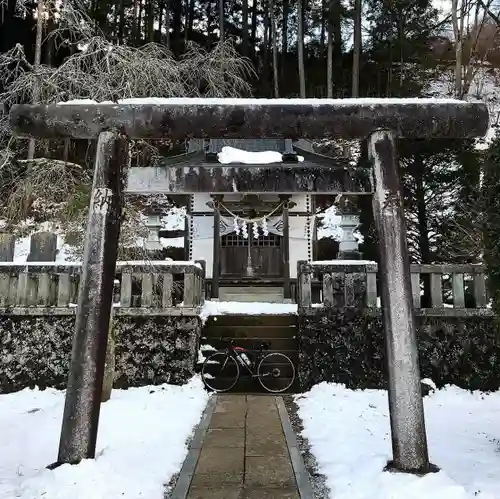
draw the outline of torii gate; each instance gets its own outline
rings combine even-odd
[[[368,154],[373,168],[374,184],[373,209],[380,245],[383,318],[386,339],[389,403],[392,438],[393,467],[401,471],[423,473],[430,471],[421,393],[414,308],[412,302],[409,261],[396,146],[397,138],[467,138],[484,136],[488,128],[489,118],[486,104],[451,100],[423,99],[348,99],[344,100],[316,99],[293,100],[285,99],[163,99],[157,104],[122,104],[16,105],[11,110],[11,126],[16,134],[24,137],[98,139],[91,198],[70,370],[57,464],[78,462],[84,458],[94,458],[95,452],[115,267],[124,196],[124,186],[128,156],[128,139],[245,138],[323,138],[368,139]]]

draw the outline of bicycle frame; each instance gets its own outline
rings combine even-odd
[[[257,366],[263,355],[263,353],[257,350],[252,350],[241,347],[235,346],[230,346],[226,348],[227,355],[235,358],[237,362],[240,367],[245,367],[248,372],[253,378],[258,376],[255,371],[255,366]],[[252,359],[252,366],[249,366],[242,357],[240,353],[251,354],[254,359]],[[227,362],[226,360],[222,368],[224,369]]]

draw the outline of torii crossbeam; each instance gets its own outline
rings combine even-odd
[[[409,472],[426,472],[430,470],[420,384],[415,318],[412,300],[409,261],[396,146],[397,138],[468,138],[484,136],[490,123],[486,104],[434,99],[370,99],[322,100],[186,99],[146,99],[110,104],[20,105],[11,109],[11,127],[17,135],[25,137],[98,139],[92,191],[70,371],[59,451],[58,463],[75,463],[84,458],[94,458],[113,284],[123,201],[123,185],[128,158],[127,139],[248,138],[321,138],[368,139],[368,151],[374,174],[373,207],[380,245],[383,318],[386,340],[389,398],[394,468]]]

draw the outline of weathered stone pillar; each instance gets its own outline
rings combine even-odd
[[[113,293],[116,260],[122,213],[124,177],[124,170],[128,162],[128,143],[114,132],[102,132],[99,136],[94,170],[94,174],[78,299],[78,304],[70,370],[68,382],[59,449],[58,464],[67,463],[76,463],[85,458],[94,458],[97,434],[104,370]]]
[[[380,249],[380,273],[384,329],[385,333],[388,371],[388,390],[392,438],[393,460],[392,466],[396,469],[407,472],[425,472],[429,470],[429,464],[422,398],[421,394],[415,319],[412,298],[410,267],[406,237],[406,230],[398,169],[398,161],[394,134],[388,130],[375,131],[368,139],[368,154],[374,170],[375,192],[373,198],[374,217],[378,234]]]

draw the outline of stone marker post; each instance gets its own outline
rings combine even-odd
[[[11,262],[14,260],[15,246],[15,238],[13,234],[8,233],[0,232],[0,262]]]
[[[388,372],[388,387],[392,438],[393,460],[392,466],[400,471],[415,472],[428,472],[429,464],[422,398],[421,394],[415,319],[412,296],[410,267],[406,237],[406,230],[398,169],[398,161],[394,135],[389,131],[375,131],[369,138],[368,155],[374,169],[375,191],[373,197],[373,208],[380,249],[380,274],[382,294],[383,322],[385,332]]]
[[[99,134],[94,171],[94,175],[78,300],[78,304],[71,362],[57,464],[68,463],[76,463],[85,458],[94,458],[95,452],[104,370],[113,294],[116,261],[122,213],[125,168],[128,162],[128,142],[115,133],[110,131]]]
[[[30,239],[30,251],[27,258],[27,262],[55,262],[57,251],[57,235],[50,232],[37,232],[32,235]]]

